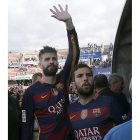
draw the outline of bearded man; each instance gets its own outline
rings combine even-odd
[[[91,69],[88,65],[84,64],[79,64],[74,67],[74,68],[72,72],[72,78],[74,82],[74,85],[78,92],[77,92],[79,96],[79,100],[70,105],[68,108],[69,124],[71,132],[73,136],[73,140],[94,139],[99,140],[103,140],[104,137],[109,130],[116,125],[123,123],[124,121],[122,117],[122,111],[119,103],[115,98],[107,96],[102,96],[97,93],[95,95],[94,90],[94,83],[93,74]]]
[[[39,130],[38,139],[41,140],[71,140],[70,132],[68,124],[68,121],[67,108],[69,104],[69,94],[68,96],[69,90],[69,86],[71,79],[71,72],[74,66],[78,63],[79,57],[79,51],[80,53],[79,46],[77,36],[70,14],[67,11],[68,6],[66,4],[66,8],[64,11],[60,4],[58,5],[60,9],[59,11],[54,5],[54,7],[55,11],[51,9],[49,10],[54,14],[51,16],[61,21],[65,22],[66,25],[69,44],[69,53],[67,59],[67,60],[63,69],[59,74],[56,74],[56,73],[58,69],[58,64],[57,51],[53,48],[48,46],[44,46],[44,48],[40,51],[39,56],[39,65],[42,70],[43,75],[41,79],[27,89],[24,95],[22,105],[22,133],[21,140],[31,140],[32,138],[34,116],[39,126]]]

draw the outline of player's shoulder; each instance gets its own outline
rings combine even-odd
[[[42,85],[38,80],[36,83],[31,85],[31,86],[26,89],[26,92],[32,92],[36,90],[36,89],[41,87]]]
[[[115,101],[117,101],[115,97],[111,96],[105,96],[99,95],[99,99],[97,99],[101,101],[100,102],[109,104]]]
[[[98,98],[101,100],[108,100],[109,101],[114,100],[114,97],[112,96],[106,96],[98,95]]]

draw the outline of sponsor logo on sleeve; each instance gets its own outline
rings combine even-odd
[[[96,108],[92,110],[92,113],[93,117],[99,117],[101,115],[101,111],[100,108]]]
[[[26,110],[22,110],[22,122],[26,122]]]
[[[85,109],[81,111],[81,119],[83,119],[83,120],[87,117],[88,113],[88,111],[89,110]]]

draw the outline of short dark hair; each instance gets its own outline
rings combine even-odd
[[[42,55],[46,53],[55,53],[57,56],[57,52],[55,48],[51,47],[50,47],[46,45],[47,46],[43,46],[43,49],[40,50],[39,55],[39,60],[40,60]]]
[[[85,67],[91,70],[92,76],[93,74],[93,73],[90,67],[86,64],[82,64],[84,63],[80,64],[75,65],[75,66],[72,71],[72,77],[73,81],[75,81],[75,77],[74,72],[78,70],[80,68],[84,68]]]
[[[42,77],[42,73],[38,72],[39,73],[35,73],[32,77],[32,80],[33,82],[37,80],[37,76],[38,76]]]
[[[99,88],[110,87],[108,85],[108,81],[106,76],[103,74],[98,74],[94,76],[94,80],[95,88]]]

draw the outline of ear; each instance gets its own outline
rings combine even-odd
[[[42,70],[42,66],[40,62],[39,61],[38,65]]]

